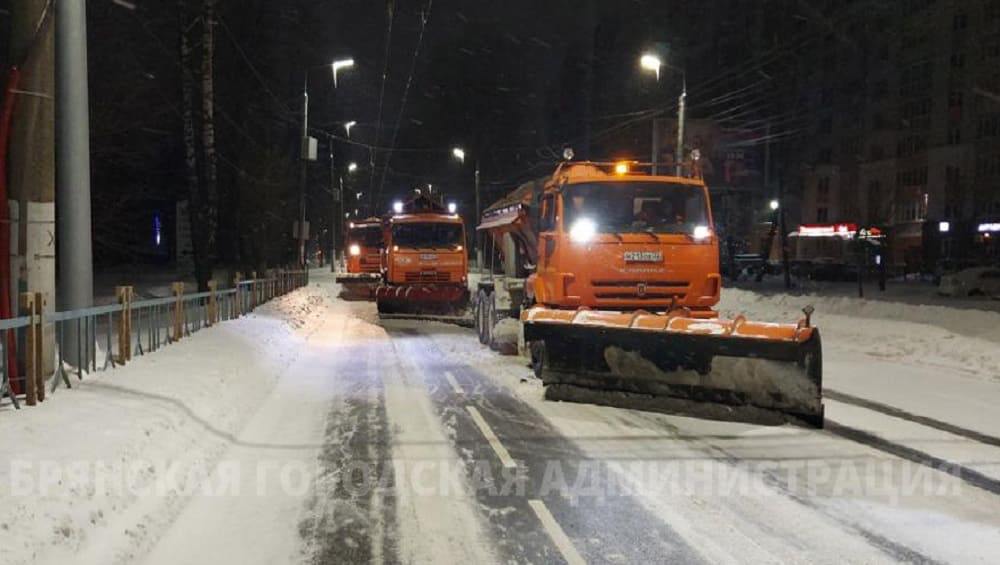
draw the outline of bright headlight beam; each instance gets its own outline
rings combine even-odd
[[[585,243],[590,241],[594,236],[596,232],[596,225],[594,221],[588,218],[579,218],[572,226],[570,230],[570,237],[572,241],[579,243]]]
[[[703,225],[700,225],[695,227],[693,231],[692,236],[695,240],[703,240],[709,238],[711,235],[711,231],[708,227]]]
[[[361,254],[361,250],[359,245],[357,244],[352,244],[349,248],[349,252],[351,256],[358,256]]]

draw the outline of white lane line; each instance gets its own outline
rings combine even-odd
[[[444,375],[446,379],[449,383],[456,394],[463,395],[464,393],[463,389],[459,385],[454,375],[449,371],[445,371]]]
[[[530,499],[528,503],[542,524],[547,534],[561,553],[563,557],[569,565],[584,565],[587,563],[578,552],[567,535],[555,519],[543,501],[535,499]]]
[[[488,442],[499,458],[505,468],[515,468],[516,464],[506,449],[501,443],[498,438],[477,409],[472,406],[466,406],[468,411],[481,432],[486,438]]]

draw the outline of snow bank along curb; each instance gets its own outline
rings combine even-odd
[[[908,304],[840,297],[774,295],[768,296],[741,289],[728,289],[723,292],[719,310],[726,316],[742,313],[749,319],[761,321],[794,321],[802,317],[801,309],[811,303],[816,309],[812,320],[822,333],[824,349],[833,351],[847,348],[865,353],[875,358],[900,360],[912,364],[923,364],[953,369],[983,380],[1000,381],[1000,313],[939,306]]]
[[[47,562],[101,563],[132,562],[153,546],[214,467],[273,388],[281,372],[300,355],[306,338],[323,320],[321,304],[328,299],[324,290],[311,285],[278,298],[243,318],[213,327],[154,355],[139,357],[126,367],[97,374],[78,385],[73,392],[57,394],[36,409],[0,416],[8,419],[0,429],[0,444],[10,447],[0,455],[0,564]]]

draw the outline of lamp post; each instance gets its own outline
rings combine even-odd
[[[475,162],[474,177],[475,211],[475,215],[472,223],[473,231],[479,220],[481,212],[480,193],[480,169],[478,157]],[[464,165],[466,158],[466,153],[464,149],[460,147],[454,147],[452,150],[452,156]],[[477,256],[477,262],[480,266],[481,271],[482,259],[478,243],[478,231],[474,231],[474,237],[473,238],[475,243]]]
[[[309,101],[308,86],[309,72],[314,69],[306,69],[304,76],[303,101],[302,108],[302,134],[300,154],[300,193],[298,230],[299,256],[300,265],[306,265],[306,232],[305,228],[306,220],[306,201],[308,162],[316,159],[314,152],[314,141],[309,135]],[[339,71],[354,67],[354,60],[349,58],[333,61],[329,66],[332,70],[334,86],[336,89]],[[332,142],[331,144],[331,163],[332,161]],[[331,229],[335,227],[336,221],[334,221]]]
[[[655,73],[657,82],[659,82],[662,66],[678,71],[682,74],[682,89],[678,99],[678,117],[677,144],[675,153],[676,169],[676,175],[681,176],[683,172],[683,149],[685,133],[686,109],[686,71],[665,63],[657,54],[647,53],[640,56],[640,65],[642,69]],[[656,126],[655,117],[653,121],[652,148],[652,160],[653,174],[657,174],[657,167],[659,148],[658,132]]]

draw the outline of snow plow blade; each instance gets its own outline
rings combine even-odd
[[[469,297],[469,291],[466,287],[455,285],[429,285],[416,284],[412,285],[383,285],[378,287],[375,292],[375,298],[380,315],[397,314],[405,314],[413,318],[418,317],[423,314],[430,316],[454,316],[462,314],[468,305]]]
[[[337,275],[336,282],[341,285],[341,290],[340,297],[346,300],[369,301],[374,300],[375,296],[375,290],[381,280],[381,275],[377,273],[342,273]]]
[[[738,316],[735,320],[690,317],[688,312],[656,315],[643,312],[626,313],[588,310],[568,311],[536,307],[522,313],[525,339],[531,349],[533,366],[546,388],[546,399],[590,403],[715,419],[775,425],[788,422],[823,427],[822,382],[822,351],[819,330],[808,325],[812,308],[805,309],[806,317],[797,324],[755,323]]]

